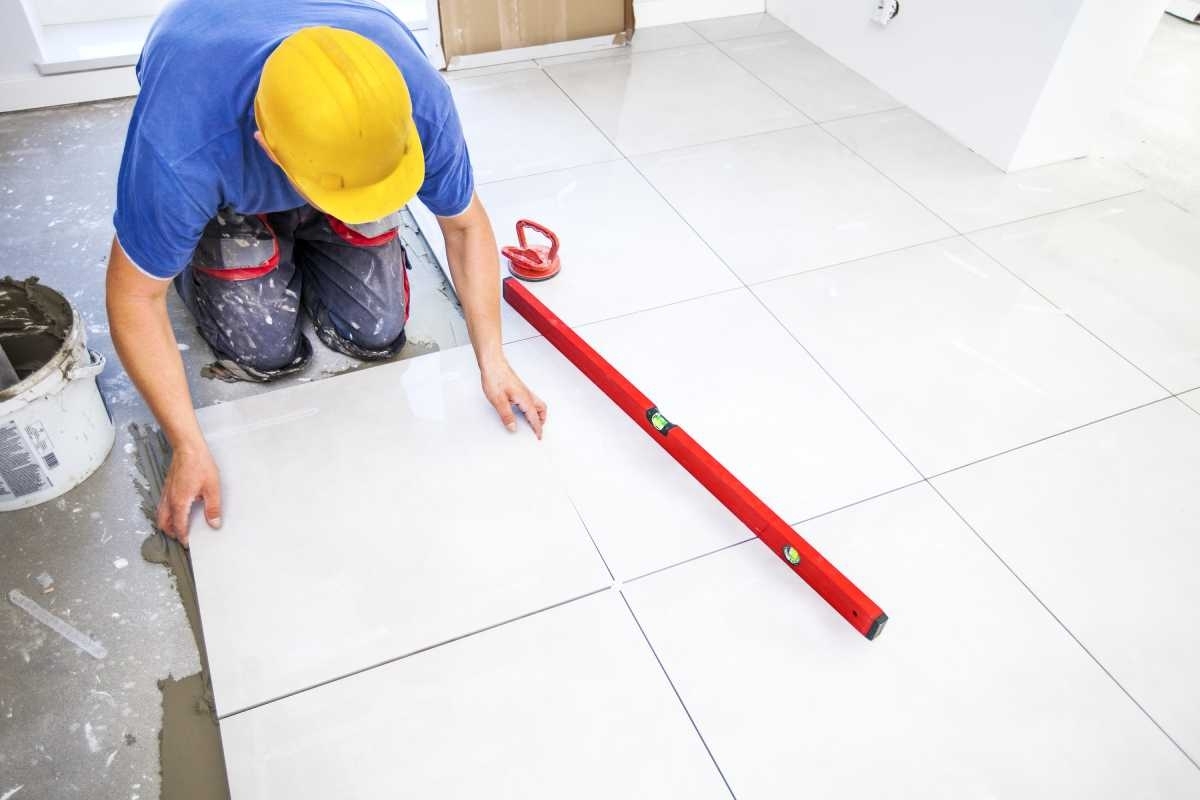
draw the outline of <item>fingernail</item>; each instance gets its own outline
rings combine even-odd
[[[507,423],[506,428],[511,432],[516,432],[517,426],[515,422],[511,423]]]
[[[221,517],[216,517],[208,521],[210,526],[215,529],[221,528],[223,521]]]

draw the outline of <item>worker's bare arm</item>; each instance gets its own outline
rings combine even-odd
[[[455,217],[439,219],[446,245],[447,256],[456,291],[462,304],[470,336],[480,368],[484,392],[510,430],[516,429],[512,405],[519,407],[540,439],[546,416],[546,404],[530,391],[512,369],[503,354],[500,323],[498,250],[489,218],[476,194],[467,210]]]
[[[157,525],[169,535],[187,544],[189,510],[196,499],[203,500],[206,520],[214,527],[220,524],[219,475],[196,419],[179,352],[167,313],[166,296],[171,282],[150,277],[136,267],[114,237],[107,274],[106,295],[108,316],[113,340],[124,367],[159,423],[172,447],[173,455],[157,513]]]

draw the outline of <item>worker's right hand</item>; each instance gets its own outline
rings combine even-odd
[[[166,476],[157,512],[157,526],[168,536],[177,540],[186,548],[189,543],[188,525],[191,507],[199,499],[203,504],[204,516],[209,526],[215,529],[221,526],[221,505],[218,469],[207,447],[202,443],[196,447],[187,446],[175,450]]]

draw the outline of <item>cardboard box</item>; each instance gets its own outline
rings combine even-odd
[[[442,46],[447,60],[460,56],[535,46],[612,34],[619,45],[633,34],[633,0],[438,0]]]

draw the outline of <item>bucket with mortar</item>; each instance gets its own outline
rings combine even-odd
[[[104,461],[114,442],[115,429],[95,379],[106,363],[103,356],[87,348],[82,319],[62,294],[31,279],[21,281],[5,278],[0,281],[0,512],[27,507],[58,497],[86,479]]]

